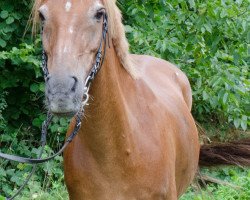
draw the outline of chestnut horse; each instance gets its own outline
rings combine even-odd
[[[40,15],[44,27],[43,38],[43,45],[48,58],[48,68],[50,75],[46,82],[46,101],[48,109],[55,114],[73,116],[80,108],[85,80],[93,64],[102,37],[103,19],[104,15],[108,15],[109,28],[108,33],[109,43],[102,68],[93,83],[90,90],[91,100],[85,114],[82,127],[76,137],[64,153],[64,161],[65,179],[70,198],[72,200],[174,200],[181,196],[194,178],[198,165],[200,148],[194,119],[191,114],[192,96],[190,85],[186,75],[172,64],[166,61],[149,56],[129,54],[128,47],[120,12],[116,5],[115,0],[36,0],[34,7],[34,20],[37,21]],[[73,119],[67,134],[73,129],[75,123]]]

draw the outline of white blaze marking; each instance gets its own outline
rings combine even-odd
[[[65,4],[65,8],[66,12],[69,12],[72,6],[71,2],[69,1]]]

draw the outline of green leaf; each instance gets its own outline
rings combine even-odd
[[[53,124],[55,125],[52,125],[50,129],[52,130],[50,131],[54,133],[58,131],[59,125],[57,124]]]
[[[42,121],[38,118],[35,118],[32,123],[34,125],[32,126],[39,127],[42,125]]]
[[[132,27],[128,25],[126,25],[125,28],[126,33],[132,33],[134,29]]]
[[[18,169],[20,170],[24,170],[26,165],[27,164],[19,163],[17,166]]]
[[[60,118],[59,122],[60,120],[60,125],[64,126],[67,125],[68,122],[67,121],[65,118]]]
[[[6,173],[4,169],[0,168],[0,175],[1,177],[5,177],[6,175]]]
[[[4,40],[0,38],[0,45],[2,48],[6,47],[7,44],[5,40],[4,42]]]
[[[227,93],[225,93],[223,97],[223,103],[226,104],[228,97],[229,94]]]
[[[243,0],[236,0],[235,2],[239,5],[241,5]]]
[[[240,128],[239,127],[241,123],[241,119],[237,118],[235,119],[234,120],[234,125],[236,128]]]
[[[45,92],[45,84],[43,83],[42,82],[39,86],[39,90],[42,92]]]
[[[0,200],[6,200],[6,198],[0,195]]]
[[[241,120],[241,127],[245,132],[247,129],[247,121],[243,120]]]
[[[205,100],[209,99],[209,96],[206,91],[203,91],[202,96],[203,96],[203,100]]]
[[[6,20],[6,24],[8,24],[8,25],[13,23],[14,22],[14,18],[12,17],[8,17]]]
[[[196,6],[196,5],[194,0],[188,0],[189,4],[191,8],[195,8]]]
[[[210,33],[212,33],[212,28],[211,24],[204,24],[205,29]]]
[[[30,86],[30,90],[35,93],[39,91],[40,87],[39,84],[33,84]]]
[[[226,10],[222,10],[220,14],[220,17],[223,18],[227,16],[227,14]]]
[[[3,19],[6,19],[7,18],[9,14],[8,11],[4,10],[0,13],[0,17]]]
[[[57,131],[60,133],[63,133],[65,130],[65,128],[63,127],[58,127]]]

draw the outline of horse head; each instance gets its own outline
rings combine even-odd
[[[42,23],[43,29],[42,38],[44,51],[47,57],[46,61],[49,74],[46,78],[46,88],[45,92],[46,98],[46,103],[49,110],[52,114],[71,116],[77,113],[81,106],[83,96],[85,81],[95,61],[96,55],[102,41],[103,21],[106,14],[106,10],[102,2],[98,0],[93,1],[87,0],[69,0],[67,1],[57,0],[51,1],[43,1],[39,2],[38,14]]]

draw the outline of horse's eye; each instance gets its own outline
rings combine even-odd
[[[102,19],[101,18],[103,17],[105,11],[104,10],[104,9],[97,11],[96,15],[95,16],[95,17],[98,21]]]
[[[39,17],[42,22],[46,20],[45,19],[44,15],[40,12],[39,13]]]

